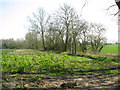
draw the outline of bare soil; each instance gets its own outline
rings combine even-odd
[[[22,51],[23,52],[25,50],[20,49],[15,51],[17,52],[21,52]]]
[[[40,88],[49,89],[47,88],[51,89],[54,88],[59,89],[57,88],[62,89],[66,88],[68,89],[72,89],[72,90],[76,88],[77,89],[83,88],[85,89],[102,88],[118,88],[116,89],[120,88],[120,77],[119,79],[120,74],[112,75],[96,74],[77,75],[72,75],[56,76],[49,76],[42,74],[22,74],[19,76],[15,76],[15,74],[3,74],[2,83],[3,81],[2,86],[3,84],[2,88],[4,89],[5,88],[13,89],[11,88],[32,88],[36,89]]]

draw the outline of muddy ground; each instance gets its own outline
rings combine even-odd
[[[23,89],[31,88],[38,89],[42,88],[47,89],[56,89],[54,88],[59,89],[57,88],[62,89],[66,89],[70,90],[77,89],[95,89],[100,88],[98,89],[102,88],[101,89],[105,88],[109,88],[108,90],[112,88],[114,88],[116,90],[120,87],[120,77],[119,79],[120,73],[117,74],[113,75],[96,74],[77,75],[69,75],[49,76],[42,74],[20,74],[22,75],[18,74],[3,74],[2,79],[3,79],[2,82],[2,87],[3,89],[7,88],[11,89],[16,88],[25,88]]]

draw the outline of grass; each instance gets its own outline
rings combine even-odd
[[[118,44],[115,44],[111,45],[105,45],[101,51],[102,54],[118,54]]]

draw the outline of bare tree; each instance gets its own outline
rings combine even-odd
[[[46,12],[42,9],[44,8],[39,8],[37,13],[33,13],[33,18],[29,18],[29,20],[31,24],[30,28],[28,29],[30,30],[38,32],[38,34],[40,34],[41,35],[43,48],[45,50],[46,49],[45,46],[45,32],[47,28],[49,19],[50,19],[50,16],[46,14]]]
[[[71,21],[71,27],[72,31],[71,32],[71,36],[72,42],[71,40],[72,46],[72,54],[76,54],[77,45],[78,39],[77,41],[78,36],[81,31],[81,22],[77,14],[73,15],[70,16],[74,16]]]
[[[92,48],[93,51],[96,52],[100,52],[101,51],[103,47],[105,42],[106,42],[106,38],[104,37],[104,33],[106,30],[103,25],[99,24],[93,24],[92,22],[91,27],[90,34],[89,35],[89,39],[91,44],[90,44]]]
[[[78,35],[79,37],[79,41],[80,47],[82,51],[82,52],[86,52],[88,43],[88,37],[90,28],[89,27],[89,23],[85,21],[81,21],[80,24],[79,28],[80,30]]]
[[[63,51],[64,47],[64,29],[62,29],[62,27],[60,23],[56,20],[52,21],[51,22],[49,25],[49,28],[46,33],[47,33],[46,38],[47,45],[47,49],[52,50]]]
[[[68,41],[70,37],[71,26],[71,22],[73,19],[76,13],[75,13],[73,8],[70,6],[66,4],[64,4],[64,5],[60,7],[58,11],[56,13],[56,17],[55,18],[59,19],[60,22],[58,23],[61,23],[64,29],[65,37],[65,44],[64,51],[67,51],[68,43]]]

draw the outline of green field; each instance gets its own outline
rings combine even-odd
[[[82,77],[84,83],[83,83],[82,87],[94,87],[98,84],[95,80],[99,80],[99,82],[102,82],[109,79],[108,83],[107,84],[110,87],[109,82],[112,82],[111,86],[112,84],[117,85],[118,69],[117,67],[120,66],[120,61],[118,58],[106,57],[90,55],[70,55],[63,53],[58,53],[60,54],[50,51],[42,51],[27,49],[10,50],[6,49],[8,50],[3,50],[2,55],[2,76],[3,89],[22,88],[22,89],[29,88],[44,88],[48,88],[50,87],[55,88],[57,84],[58,89],[59,88],[61,88],[64,86],[60,86],[65,82],[69,84],[71,81],[68,79],[63,79],[66,78],[71,78],[72,80],[72,82],[73,84],[75,80],[80,82],[81,78]],[[89,86],[90,83],[93,82],[92,86]],[[76,86],[81,87],[81,83]],[[111,77],[116,78],[115,80],[113,79],[111,79]],[[89,82],[88,86],[86,86],[86,82],[87,83]],[[70,86],[67,87],[69,88],[75,88]],[[99,83],[100,84],[99,86],[104,84],[103,83]],[[87,81],[85,80],[89,78],[90,80]],[[94,79],[95,81],[93,81],[93,77],[94,75]],[[105,81],[104,85],[106,85],[106,83]],[[73,78],[77,77],[76,78],[76,79]],[[95,77],[100,77],[98,78]],[[109,77],[107,78],[104,77]],[[78,80],[77,79],[78,76]]]
[[[118,54],[118,44],[115,44],[111,45],[105,45],[101,51],[102,54]]]
[[[2,72],[8,72],[13,73],[11,72],[18,73],[25,73],[23,72],[32,73],[37,73],[60,74],[68,74],[77,73],[81,74],[86,72],[86,70],[89,74],[91,71],[95,71],[103,69],[108,69],[112,67],[116,67],[118,64],[119,66],[118,59],[108,57],[96,56],[89,55],[75,56],[71,56],[64,53],[58,54],[51,52],[45,52],[34,50],[27,50],[23,49],[25,50],[21,50],[11,51],[12,52],[8,51],[10,53],[3,53],[2,58],[3,58],[2,63]],[[108,70],[107,72],[109,72]]]

